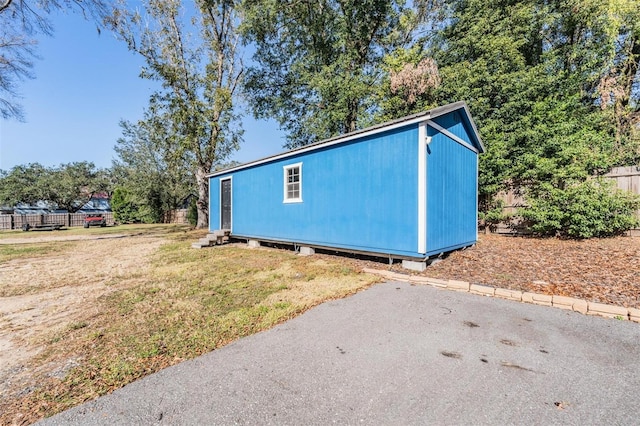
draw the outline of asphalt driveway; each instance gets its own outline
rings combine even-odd
[[[45,425],[167,424],[411,424],[637,424],[640,411],[640,324],[589,316],[557,309],[402,283],[384,283],[343,300],[331,301],[271,330],[241,340],[193,360],[171,367],[131,384],[111,394],[42,421]]]

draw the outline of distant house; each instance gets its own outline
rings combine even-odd
[[[98,213],[111,212],[110,199],[109,194],[105,192],[99,192],[94,194],[93,194],[92,198],[80,209],[76,212],[81,213]]]
[[[50,204],[44,201],[38,201],[37,203],[33,204],[18,203],[14,208],[13,214],[25,214],[29,215],[55,213],[60,212],[64,213],[67,210],[56,210],[56,208]]]
[[[29,215],[40,214],[63,213],[68,213],[68,210],[56,208],[56,205],[53,205],[45,201],[38,201],[37,203],[33,204],[18,203],[14,208],[4,207],[0,208],[1,213],[14,214],[24,214]],[[77,210],[77,213],[100,213],[111,212],[109,193],[101,192],[93,195],[89,201],[83,205],[81,209]]]
[[[365,253],[406,260],[408,265],[422,269],[425,259],[445,252],[472,245],[477,241],[477,210],[478,156],[484,149],[466,103],[458,102],[390,122],[210,174],[210,230],[229,229],[233,237],[250,240],[291,243],[310,248],[324,248]]]

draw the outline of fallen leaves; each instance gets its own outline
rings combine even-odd
[[[492,235],[480,235],[480,240],[474,247],[452,253],[443,261],[430,266],[422,275],[439,278],[460,280],[503,288],[574,297],[596,302],[640,308],[640,238],[624,237],[604,239],[576,240],[546,239]]]

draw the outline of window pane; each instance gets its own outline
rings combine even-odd
[[[293,166],[285,169],[286,173],[285,178],[285,199],[290,200],[299,200],[301,196],[301,166]]]
[[[300,168],[296,167],[287,170],[288,178],[288,183],[299,182],[299,169]]]

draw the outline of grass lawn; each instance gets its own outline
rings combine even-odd
[[[0,314],[0,342],[13,348],[0,361],[0,396],[0,423],[29,423],[109,392],[155,371],[220,347],[236,339],[272,327],[326,300],[343,297],[377,282],[379,278],[361,273],[348,259],[326,256],[300,257],[286,250],[254,249],[233,245],[200,250],[191,249],[190,244],[205,233],[183,227],[154,225],[105,228],[75,228],[67,231],[0,233],[0,301],[4,307]],[[19,238],[23,240],[14,245],[1,242]]]

